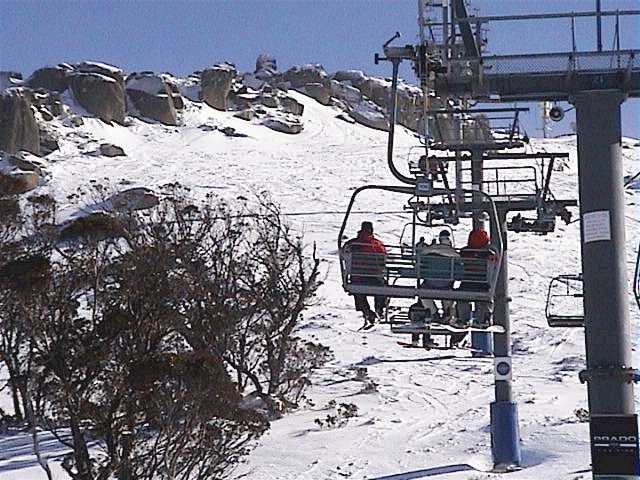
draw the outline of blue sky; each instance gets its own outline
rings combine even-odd
[[[389,74],[389,65],[373,65],[373,54],[381,49],[381,44],[397,30],[403,33],[402,42],[415,42],[417,1],[413,0],[77,0],[0,0],[0,69],[21,71],[25,77],[40,66],[91,59],[115,64],[129,71],[144,70],[167,71],[183,75],[224,60],[233,61],[241,71],[253,70],[257,55],[265,51],[275,56],[281,70],[300,63],[319,62],[330,72],[347,68],[356,68],[381,77]],[[491,24],[488,34],[490,51],[495,54],[569,50],[571,46],[569,20],[554,20],[544,27],[538,22],[507,22]],[[594,10],[595,0],[471,0],[480,15],[581,10]],[[623,106],[623,129],[625,134],[640,137],[640,100],[630,100]],[[595,21],[590,19],[577,21],[577,43],[579,49],[595,49]],[[623,24],[622,46],[640,48],[639,19],[625,18]],[[639,9],[640,0],[602,0],[603,9]],[[526,120],[525,126],[532,136],[537,134],[539,119],[534,111]],[[613,42],[612,20],[605,20],[603,40],[606,48]],[[554,134],[566,131],[572,118],[569,114],[563,124],[554,126]],[[415,80],[407,68],[403,73],[409,81]]]

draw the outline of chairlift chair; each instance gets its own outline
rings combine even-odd
[[[583,279],[582,274],[564,274],[553,278],[549,285],[547,296],[545,311],[546,318],[550,327],[584,327],[583,299]],[[577,308],[576,303],[579,303],[579,312],[576,312]]]
[[[512,218],[507,224],[507,229],[517,233],[526,232],[537,233],[543,235],[555,231],[555,215],[540,215],[536,218],[533,219],[524,217],[519,213]]]
[[[429,224],[440,228],[442,224],[435,224],[429,214],[432,208],[439,210],[450,192],[444,189],[434,189],[429,192],[419,191],[418,187],[388,186],[365,186],[357,189],[353,194],[339,234],[338,243],[343,286],[348,293],[371,296],[380,295],[390,298],[413,298],[470,302],[493,302],[494,293],[502,258],[502,244],[500,232],[494,235],[494,244],[495,254],[492,260],[473,258],[444,257],[436,258],[418,254],[415,250],[415,226],[427,219]],[[349,243],[347,248],[343,248],[343,237],[350,213],[358,194],[365,190],[373,189],[390,191],[424,199],[425,208],[417,206],[419,202],[409,202],[413,211],[412,245],[414,250],[409,252],[400,245],[387,245],[387,254],[358,252],[355,243]],[[485,200],[484,207],[491,219],[492,224],[500,228],[495,205],[489,195],[483,194]],[[449,282],[453,288],[434,288],[427,285],[436,282]],[[476,291],[459,289],[462,282],[467,285],[474,284],[483,287]]]

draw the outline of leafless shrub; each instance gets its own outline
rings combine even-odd
[[[334,413],[330,413],[323,419],[315,419],[314,422],[322,429],[330,429],[343,427],[347,425],[350,418],[355,418],[358,414],[358,407],[352,403],[340,403],[337,407]]]
[[[212,199],[195,205],[179,187],[172,185],[167,196],[156,208],[142,212],[126,211],[103,215],[101,225],[117,226],[117,235],[95,234],[92,221],[81,221],[56,240],[57,228],[51,227],[56,205],[43,199],[33,202],[28,219],[22,211],[1,225],[0,236],[0,311],[2,360],[14,370],[15,410],[20,412],[20,398],[26,401],[22,410],[57,434],[60,427],[71,431],[71,440],[59,437],[74,449],[63,465],[72,478],[80,480],[133,479],[222,479],[249,451],[253,443],[269,426],[264,416],[242,402],[248,394],[257,394],[272,412],[294,407],[303,397],[311,371],[329,358],[329,349],[295,336],[300,321],[318,286],[318,259],[307,257],[301,238],[293,235],[273,201],[262,199],[255,211],[245,206],[235,209]],[[88,447],[95,440],[97,448]]]

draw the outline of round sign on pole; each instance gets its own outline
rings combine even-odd
[[[511,361],[511,357],[494,357],[494,374],[496,380],[511,380],[512,374]]]

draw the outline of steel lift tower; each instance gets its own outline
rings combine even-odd
[[[621,150],[621,105],[627,98],[640,96],[640,50],[624,50],[620,48],[619,17],[640,14],[640,11],[602,11],[598,0],[595,11],[547,14],[534,14],[503,16],[471,16],[467,14],[462,1],[454,0],[451,5],[455,11],[454,20],[460,31],[468,54],[458,58],[425,61],[433,70],[434,88],[438,95],[464,97],[487,102],[546,101],[567,101],[575,105],[577,121],[581,239],[587,367],[579,376],[588,386],[593,474],[595,479],[621,479],[640,478],[638,455],[638,429],[634,406],[633,382],[637,377],[631,365],[631,355],[627,276],[625,266],[624,200]],[[570,21],[573,49],[565,52],[481,57],[471,25],[479,32],[484,24],[507,21],[538,20],[543,22],[552,18],[565,18]],[[593,17],[597,25],[597,49],[593,51],[577,51],[575,43],[575,19],[579,17]],[[615,49],[602,50],[602,21],[607,19],[615,21]]]
[[[554,159],[568,155],[547,152],[511,153],[507,150],[523,147],[527,140],[519,131],[518,114],[528,109],[507,107],[474,108],[476,98],[489,96],[484,91],[477,95],[483,76],[481,57],[482,33],[481,23],[470,23],[463,0],[443,1],[419,0],[420,45],[391,46],[392,42],[399,37],[398,33],[383,45],[384,56],[376,55],[375,62],[388,61],[393,65],[392,93],[389,106],[390,126],[387,157],[390,170],[399,181],[413,187],[382,187],[400,193],[414,192],[417,197],[441,197],[437,213],[445,223],[457,225],[461,218],[472,219],[474,229],[483,228],[487,219],[491,231],[492,245],[500,261],[489,284],[490,288],[482,298],[475,298],[471,333],[473,354],[494,355],[495,401],[491,403],[491,443],[495,471],[509,471],[521,467],[521,457],[517,405],[512,390],[511,347],[511,329],[509,313],[507,230],[545,234],[554,230],[556,216],[568,221],[570,214],[565,208],[578,204],[572,200],[557,200],[548,192]],[[401,173],[394,164],[393,146],[399,64],[404,60],[411,61],[423,91],[422,137],[424,153],[416,164],[410,166],[411,177]],[[351,293],[381,294],[390,297],[407,297],[455,300],[464,303],[466,294],[458,290],[431,291],[422,287],[412,288],[359,286],[349,283],[349,262],[343,268],[345,290]],[[404,281],[406,276],[422,276],[425,269],[427,281],[431,273],[421,265],[420,255],[409,255],[417,261],[407,266],[386,262],[385,268],[395,276],[386,279],[387,283]],[[523,167],[510,165],[497,167],[487,166],[485,162],[502,163],[514,161],[539,162],[544,182],[540,185],[536,177],[512,179],[516,168],[536,169],[530,165]],[[537,211],[535,219],[523,218],[520,213],[508,225],[507,213]],[[455,265],[442,270],[450,280],[464,279],[464,273],[456,274]],[[414,326],[392,325],[392,333],[414,333]],[[510,119],[510,124],[498,133],[492,120]],[[446,165],[455,164],[455,179],[448,178]],[[506,184],[517,185],[516,191],[507,192],[502,189]],[[440,329],[426,328],[428,334],[441,334]],[[436,20],[438,8],[442,11],[441,20]],[[351,271],[358,266],[351,257]],[[442,188],[436,188],[435,183],[443,183]]]

